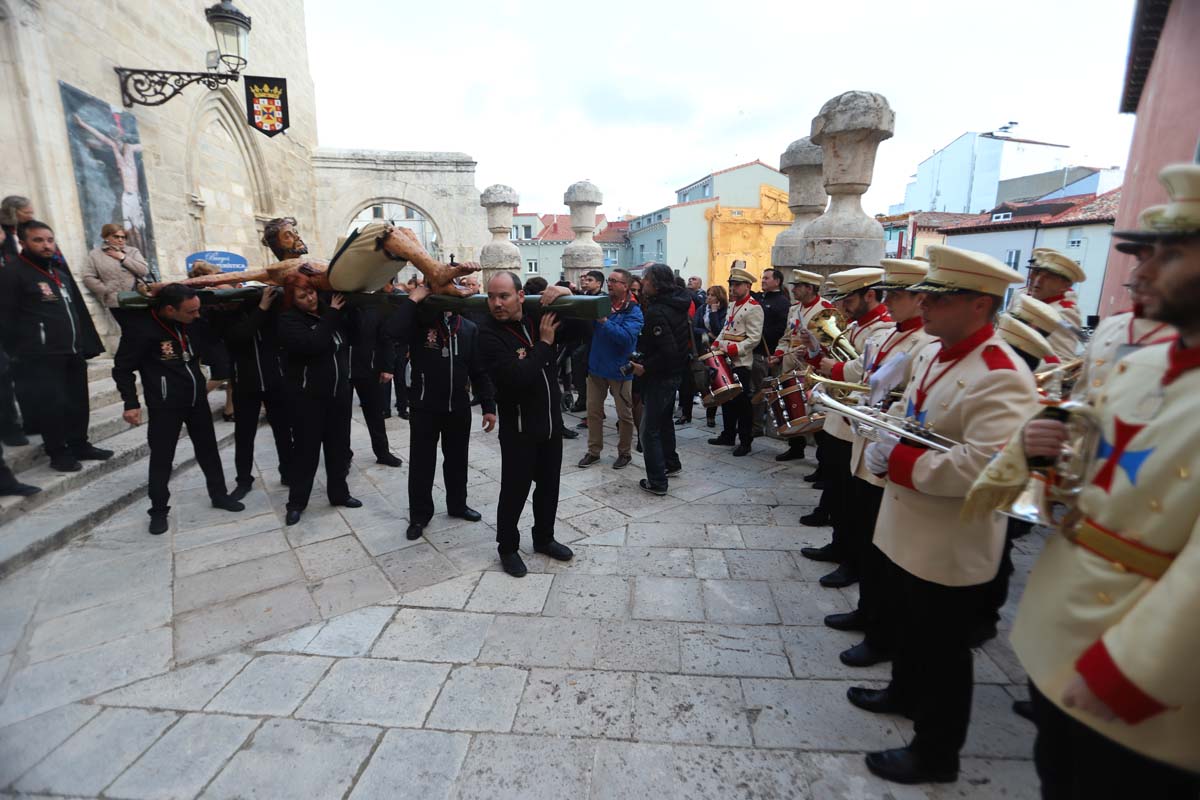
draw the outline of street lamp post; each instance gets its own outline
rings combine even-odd
[[[148,106],[162,105],[177,95],[190,84],[199,83],[212,91],[238,79],[247,62],[249,32],[251,28],[251,19],[235,7],[231,0],[221,0],[205,10],[206,19],[213,30],[217,49],[208,53],[208,72],[187,72],[150,69],[134,69],[114,67],[119,79],[123,104],[128,108],[136,104]],[[218,71],[223,66],[228,72]]]

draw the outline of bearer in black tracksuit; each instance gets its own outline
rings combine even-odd
[[[369,433],[372,447],[377,463],[392,467],[400,467],[403,462],[390,451],[384,419],[388,401],[385,385],[392,381],[396,350],[393,342],[384,335],[383,324],[387,309],[379,305],[365,306],[354,308],[351,315],[351,380],[359,401],[363,418]]]
[[[171,284],[158,291],[157,307],[143,314],[131,315],[123,326],[112,375],[124,402],[124,420],[135,425],[142,423],[134,372],[140,372],[145,402],[149,410],[147,435],[150,452],[149,471],[150,533],[157,535],[167,531],[170,492],[168,485],[181,428],[186,425],[198,463],[203,471],[212,505],[230,511],[241,511],[245,506],[228,496],[213,425],[212,413],[208,402],[205,377],[200,368],[201,359],[206,357],[205,346],[194,338],[188,327],[199,317],[200,302],[194,289],[180,284]]]
[[[287,485],[287,468],[292,458],[292,433],[284,382],[284,357],[278,342],[276,315],[270,310],[283,291],[277,287],[265,287],[259,301],[229,314],[223,325],[223,339],[232,364],[233,401],[234,407],[236,486],[232,496],[239,500],[248,493],[253,483],[254,444],[263,406],[274,438],[282,482]]]
[[[473,522],[481,519],[481,514],[467,505],[467,462],[472,413],[468,385],[482,407],[484,431],[490,432],[496,424],[496,411],[492,384],[484,368],[478,344],[478,327],[460,314],[432,311],[420,303],[429,295],[428,289],[419,286],[412,290],[386,322],[386,335],[408,346],[412,367],[409,480],[409,523],[406,536],[410,540],[420,539],[434,512],[432,490],[439,437],[441,441],[447,514]]]
[[[553,311],[526,314],[523,309],[524,294],[518,277],[509,271],[493,275],[486,288],[491,319],[479,330],[480,348],[485,367],[495,386],[500,425],[499,438],[502,453],[501,488],[497,513],[497,540],[501,563],[508,574],[521,578],[527,571],[518,551],[520,537],[518,523],[532,484],[537,483],[533,495],[534,524],[532,534],[534,550],[559,560],[570,560],[572,551],[553,539],[562,456],[561,390],[557,382],[557,363],[554,341],[558,323]],[[560,287],[548,287],[542,295],[543,306],[571,291]]]
[[[350,495],[347,483],[349,465],[352,392],[350,381],[350,355],[343,309],[345,297],[335,293],[328,307],[320,306],[316,292],[306,276],[297,274],[288,278],[284,298],[284,308],[278,319],[278,338],[287,360],[286,389],[290,399],[293,436],[293,457],[288,467],[289,489],[286,525],[297,524],[309,500],[322,450],[325,462],[327,495],[332,505],[359,508],[363,503]]]

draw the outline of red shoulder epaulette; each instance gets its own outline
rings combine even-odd
[[[1059,302],[1059,306],[1063,308],[1075,308],[1077,304],[1073,301],[1065,299]]]
[[[1000,347],[994,344],[986,346],[982,353],[983,358],[990,370],[1003,370],[1001,369],[1016,370],[1015,366],[1012,360],[1006,352]]]
[[[760,305],[760,304],[755,298],[751,297],[748,302],[753,305]]]

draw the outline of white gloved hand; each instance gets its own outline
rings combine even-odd
[[[809,358],[815,358],[821,351],[821,346],[815,335],[810,331],[806,329],[802,332],[807,340],[807,351]]]
[[[901,353],[889,359],[872,372],[869,378],[871,389],[869,402],[873,406],[877,406],[887,399],[890,393],[902,384],[907,374],[907,363],[910,357],[905,353]]]
[[[899,442],[899,438],[892,434],[879,430],[878,435],[879,439],[867,445],[864,454],[865,465],[872,474],[881,476],[887,474],[890,457],[894,449]]]

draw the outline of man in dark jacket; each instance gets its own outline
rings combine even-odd
[[[775,268],[767,268],[761,276],[762,293],[757,297],[764,311],[763,332],[759,346],[755,349],[752,372],[754,379],[754,391],[759,390],[770,373],[769,358],[775,353],[779,340],[786,330],[791,301],[784,289],[784,280],[782,271]],[[765,402],[759,402],[753,406],[753,423],[758,434],[765,418],[766,410]]]
[[[589,357],[593,330],[591,326],[583,326],[579,328],[580,337],[571,354],[571,371],[577,400],[571,408],[572,412],[579,413],[587,410],[587,382]],[[605,285],[605,276],[601,270],[588,270],[580,279],[580,294],[594,296],[601,294]],[[578,424],[582,428],[587,428],[587,419]]]
[[[180,432],[185,424],[194,448],[196,459],[204,474],[213,507],[235,512],[244,510],[244,505],[228,496],[207,396],[205,378],[199,366],[204,353],[199,342],[190,335],[187,327],[199,317],[200,301],[193,288],[172,283],[157,293],[157,307],[143,314],[132,316],[123,327],[112,375],[124,402],[124,420],[133,425],[141,425],[141,414],[134,374],[139,371],[149,415],[147,434],[150,451],[149,474],[150,520],[149,533],[157,535],[168,530],[169,492],[168,485]]]
[[[34,418],[28,421],[41,435],[53,470],[70,473],[82,469],[81,460],[108,460],[114,453],[94,446],[88,442],[89,402],[86,361],[104,350],[80,292],[65,262],[58,255],[53,231],[44,222],[28,221],[18,227],[23,253],[7,261],[0,273],[0,340],[13,361],[13,375],[22,406]]]
[[[480,332],[480,348],[484,364],[495,386],[499,418],[499,439],[502,454],[501,485],[496,524],[499,556],[505,571],[514,577],[523,577],[527,571],[518,551],[520,535],[518,523],[532,484],[537,483],[533,495],[534,526],[531,532],[535,551],[565,562],[573,557],[571,549],[553,540],[562,456],[561,391],[556,380],[557,363],[554,342],[558,324],[557,315],[549,310],[527,315],[522,306],[525,296],[518,277],[509,271],[493,275],[486,287],[491,318]],[[562,287],[548,287],[541,296],[544,307],[570,291]]]
[[[393,380],[396,348],[393,343],[382,331],[387,309],[380,305],[362,305],[353,309],[350,326],[351,338],[351,382],[358,397],[363,418],[368,431],[376,463],[391,467],[401,467],[402,461],[390,451],[384,419],[384,413],[388,402],[384,386]]]
[[[478,327],[464,316],[450,312],[437,313],[420,304],[430,293],[424,286],[413,289],[386,322],[386,334],[409,346],[412,366],[412,414],[410,426],[410,458],[408,482],[410,524],[405,535],[410,540],[420,539],[434,512],[432,490],[439,437],[441,441],[447,515],[473,522],[480,521],[481,514],[467,505],[467,471],[471,416],[471,402],[468,386],[481,406],[484,430],[491,433],[497,420],[492,384],[484,368],[478,344]]]
[[[641,433],[647,476],[638,482],[642,489],[655,495],[666,495],[668,487],[668,478],[679,473],[682,467],[677,451],[672,413],[674,399],[691,354],[691,327],[687,312],[693,303],[689,290],[677,285],[673,271],[666,264],[654,263],[643,274],[642,294],[646,304],[644,322],[639,342],[642,359],[640,364],[633,364],[632,369],[641,379],[642,408]]]

